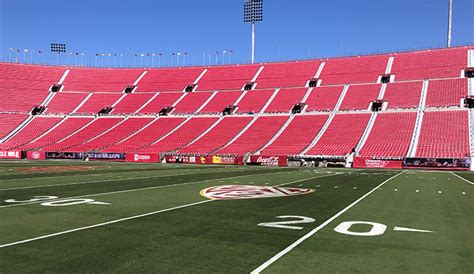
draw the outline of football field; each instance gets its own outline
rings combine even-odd
[[[239,273],[259,272],[278,273],[351,272],[439,272],[470,273],[474,272],[474,174],[466,172],[391,171],[379,170],[274,168],[251,166],[201,166],[148,164],[2,161],[0,165],[0,273],[132,272]]]

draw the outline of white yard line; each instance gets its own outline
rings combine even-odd
[[[461,176],[458,175],[453,172],[450,172],[450,173],[464,181],[472,185],[474,185],[474,183],[466,179]]]
[[[347,211],[364,199],[368,196],[386,183],[400,175],[406,171],[402,171],[386,180],[358,199],[339,212],[323,223],[306,234],[278,253],[268,260],[251,272],[252,273],[259,273],[264,270],[272,264],[292,250],[306,240],[315,234],[334,220]]]
[[[189,207],[206,203],[213,201],[211,200],[200,201],[196,202],[175,207],[164,209],[143,214],[119,219],[111,221],[83,227],[78,228],[64,231],[33,238],[28,239],[20,241],[4,244],[0,245],[0,248],[3,248],[17,245],[30,242],[62,235],[75,232],[94,228],[126,221],[144,217],[175,210]]]

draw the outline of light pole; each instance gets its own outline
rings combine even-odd
[[[253,64],[255,60],[255,23],[263,21],[263,0],[244,0],[244,23],[251,23],[252,25],[252,34],[251,38],[252,42],[251,51],[251,63]]]
[[[449,48],[451,47],[451,43],[452,27],[452,0],[448,0],[448,28],[447,47]]]
[[[60,57],[61,53],[66,53],[66,44],[58,43],[51,43],[51,52],[53,52],[57,53],[58,59],[58,65],[60,65]]]
[[[15,49],[14,48],[10,48],[10,63],[13,63],[13,52]]]

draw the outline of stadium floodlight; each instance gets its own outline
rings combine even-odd
[[[51,43],[51,52],[53,52],[57,53],[58,57],[58,65],[60,65],[60,54],[66,52],[66,44],[58,43]]]
[[[448,32],[447,43],[447,47],[449,48],[451,47],[451,43],[452,27],[452,0],[448,0]]]
[[[252,38],[251,61],[253,65],[255,58],[255,23],[258,22],[262,22],[263,20],[263,0],[244,0],[244,23],[251,23],[252,25]]]

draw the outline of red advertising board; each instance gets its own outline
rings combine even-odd
[[[127,153],[126,156],[126,161],[129,162],[158,162],[160,161],[160,157],[159,154],[153,154],[131,153]]]
[[[370,168],[391,169],[401,169],[402,167],[402,160],[383,160],[373,159],[369,157],[355,157],[353,163],[353,167],[356,168]]]
[[[28,151],[27,154],[27,159],[32,160],[45,160],[46,158],[46,153],[43,151]]]
[[[250,158],[250,163],[265,166],[287,166],[288,164],[287,157],[285,156],[273,156],[255,155],[251,155]]]
[[[1,151],[0,149],[0,159],[21,159],[21,151]]]
[[[174,155],[165,156],[166,163],[172,163],[195,164],[211,164],[232,165],[243,165],[243,156],[220,156],[216,155],[202,156],[175,155]]]

